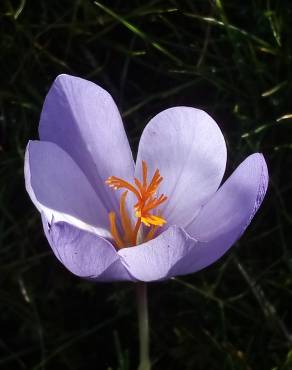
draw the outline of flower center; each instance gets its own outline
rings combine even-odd
[[[116,224],[116,214],[112,211],[109,213],[110,229],[112,235],[118,249],[128,246],[140,244],[138,243],[142,241],[137,239],[141,239],[145,242],[153,238],[158,228],[164,225],[166,221],[157,210],[157,207],[161,204],[166,201],[167,197],[163,194],[157,197],[156,194],[159,186],[163,179],[158,169],[155,172],[149,184],[147,179],[148,171],[146,162],[142,160],[142,174],[143,178],[140,182],[135,176],[134,181],[134,185],[120,178],[113,176],[111,176],[105,181],[108,186],[116,190],[119,189],[127,189],[121,194],[120,205],[120,214],[121,226],[123,230],[123,235],[121,236]],[[133,225],[126,209],[126,198],[128,191],[132,192],[135,196],[137,201],[133,207],[137,220],[135,225]],[[144,238],[140,237],[142,224],[150,228]],[[156,214],[152,213],[156,210]]]

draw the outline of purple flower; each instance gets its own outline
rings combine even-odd
[[[83,79],[61,74],[55,81],[46,98],[41,116],[39,129],[40,141],[30,141],[26,149],[25,164],[25,174],[26,188],[33,202],[42,215],[44,231],[54,253],[63,265],[74,274],[81,277],[102,281],[126,280],[135,281],[154,281],[195,272],[211,264],[221,257],[244,232],[263,200],[268,185],[268,173],[264,157],[258,153],[251,155],[245,159],[223,185],[219,188],[225,170],[226,160],[226,146],[222,133],[213,119],[206,112],[190,107],[175,107],[162,111],[151,120],[143,131],[135,164],[117,107],[109,94],[97,85]]]

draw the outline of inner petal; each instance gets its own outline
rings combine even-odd
[[[226,161],[226,145],[222,134],[216,122],[204,111],[189,107],[174,107],[158,113],[148,124],[142,134],[139,145],[135,171],[135,176],[141,176],[141,160],[147,161],[148,173],[152,175],[157,167],[168,180],[160,184],[160,192],[168,195],[169,201],[161,205],[161,210],[170,225],[174,224],[183,227],[189,224],[203,206],[217,190],[223,177]]]

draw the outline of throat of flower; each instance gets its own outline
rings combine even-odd
[[[155,235],[158,228],[163,226],[166,222],[157,208],[168,199],[164,194],[156,196],[158,188],[163,179],[158,169],[155,172],[150,182],[148,184],[148,170],[146,162],[142,160],[142,179],[141,181],[135,177],[134,180],[134,185],[120,178],[113,176],[111,176],[105,181],[107,185],[115,190],[120,189],[125,189],[121,196],[119,213],[120,219],[120,231],[117,226],[116,213],[112,211],[109,214],[110,231],[118,249],[139,244],[151,240]],[[129,191],[136,197],[136,202],[133,208],[133,211],[137,219],[134,225],[132,223],[132,218],[129,217],[126,205],[126,198]],[[143,234],[143,225],[148,228],[147,232]]]

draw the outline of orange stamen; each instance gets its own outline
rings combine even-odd
[[[124,247],[124,243],[121,237],[120,236],[116,226],[116,216],[114,212],[110,212],[109,215],[110,226],[110,230],[116,244],[118,249],[120,249]]]
[[[122,179],[114,176],[111,176],[105,181],[107,185],[108,184],[109,187],[113,187],[116,190],[121,188],[125,188],[129,190],[135,194],[138,198],[140,195],[139,193],[134,186]]]
[[[157,226],[151,225],[151,227],[144,240],[146,242],[150,241],[154,237],[155,233],[157,230],[159,226],[155,225]]]
[[[144,185],[142,185],[140,181],[136,178],[134,178],[134,181],[140,192],[141,195],[144,191]]]
[[[120,206],[120,211],[121,223],[124,233],[122,238],[119,233],[116,225],[114,212],[110,212],[109,216],[110,220],[110,227],[112,235],[116,243],[118,248],[129,246],[129,244],[136,245],[138,241],[138,234],[142,223],[150,229],[145,239],[147,241],[153,237],[158,227],[164,225],[167,221],[160,215],[155,215],[150,212],[167,200],[167,197],[163,194],[156,198],[156,192],[163,178],[157,168],[149,184],[147,180],[148,170],[146,162],[142,160],[142,181],[134,177],[134,185],[120,178],[111,175],[106,181],[106,184],[115,189],[128,189],[121,195]],[[132,224],[126,209],[126,197],[129,190],[135,195],[137,201],[134,206],[135,214],[138,219],[133,229]]]
[[[120,211],[121,221],[124,232],[124,238],[126,241],[130,241],[132,238],[132,234],[131,232],[132,228],[131,221],[129,217],[127,212],[126,207],[125,200],[126,202],[127,191],[126,191],[122,194],[120,202]]]
[[[143,208],[143,212],[147,212],[155,208],[162,203],[168,198],[162,194],[159,198],[155,199],[150,199],[150,200]]]
[[[161,217],[156,216],[152,215],[148,215],[145,217],[141,216],[141,221],[147,226],[155,225],[158,226],[163,226],[166,222],[166,220],[165,220]]]
[[[141,218],[138,218],[137,222],[136,223],[135,227],[133,231],[132,237],[132,241],[133,245],[137,245],[138,239],[137,241],[138,234],[141,224]]]

